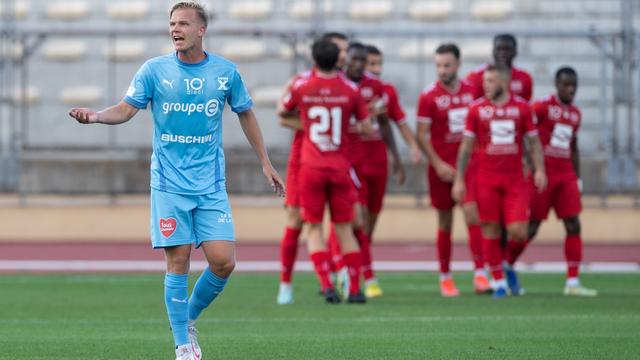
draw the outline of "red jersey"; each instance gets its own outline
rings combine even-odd
[[[531,100],[533,92],[533,81],[531,76],[525,71],[514,66],[512,66],[512,70],[510,86],[510,94],[519,96],[527,101]],[[483,83],[483,75],[488,65],[486,64],[476,70],[468,74],[466,79],[474,88],[474,97],[477,99],[484,96]]]
[[[291,149],[290,156],[288,164],[289,167],[299,167],[300,163],[300,157],[302,142],[304,136],[302,130],[295,130],[293,138],[291,145]],[[285,96],[289,93],[294,83],[299,80],[308,78],[314,73],[314,69],[312,69],[296,74],[288,84],[285,90]]]
[[[382,141],[377,122],[372,120],[373,132],[365,138],[358,133],[355,127],[355,121],[352,121],[349,133],[350,140],[349,157],[353,165],[359,164],[364,159],[370,155],[372,151],[378,153],[385,152],[386,157],[386,148]],[[375,98],[381,99],[379,101],[383,102],[383,84],[378,80],[366,73],[356,85],[360,95],[368,105]]]
[[[397,124],[401,124],[406,122],[406,116],[405,112],[400,103],[398,94],[396,89],[394,85],[390,83],[383,82],[383,90],[384,94],[383,98],[387,108],[387,112],[389,119],[393,121]]]
[[[538,131],[533,121],[532,112],[527,102],[515,96],[511,96],[506,103],[500,106],[483,97],[471,104],[467,115],[464,134],[476,138],[477,168],[480,176],[486,176],[488,172],[492,176],[498,176],[505,175],[512,176],[516,174],[522,175],[522,144],[524,136],[536,136]]]
[[[468,107],[474,100],[474,89],[471,84],[463,80],[460,83],[459,89],[455,92],[451,92],[442,85],[441,81],[436,81],[435,83],[420,94],[417,107],[417,121],[423,123],[431,124],[430,141],[439,157],[450,164],[455,164],[459,146],[462,140],[466,117],[468,112]]]
[[[368,116],[367,105],[359,95],[358,90],[354,85],[340,75],[325,77],[313,74],[307,78],[300,79],[294,83],[290,92],[283,100],[283,107],[289,111],[298,110],[303,126],[304,137],[302,141],[301,164],[319,168],[327,168],[348,169],[350,165],[345,148],[349,141],[348,132],[352,116],[358,121],[365,120]]]
[[[575,171],[571,160],[572,150],[572,143],[575,142],[577,132],[581,123],[581,114],[579,109],[573,105],[563,104],[554,93],[539,101],[534,102],[532,106],[537,120],[537,126],[545,157],[545,167],[548,173],[560,174]]]

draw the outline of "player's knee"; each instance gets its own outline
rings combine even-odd
[[[439,211],[438,214],[438,226],[441,231],[447,232],[451,232],[453,220],[452,211]]]
[[[468,225],[475,225],[480,223],[479,218],[477,210],[478,209],[474,206],[470,205],[466,205],[463,207],[464,217],[465,215],[465,220]]]
[[[541,223],[539,222],[541,221],[530,221],[528,227],[528,239],[533,239],[537,234]]]
[[[231,274],[235,268],[236,262],[235,264],[235,259],[226,259],[226,260],[210,264],[210,268],[212,272],[221,277],[225,278],[231,275]]]
[[[576,235],[580,234],[581,230],[581,224],[579,219],[577,216],[575,217],[568,218],[563,220],[567,234],[572,235]]]
[[[288,227],[298,229],[302,227],[303,223],[299,208],[295,207],[288,207],[287,210],[287,217]]]
[[[189,272],[190,259],[188,255],[174,255],[167,258],[167,272],[175,274],[185,274]]]
[[[510,239],[512,239],[518,241],[524,241],[526,240],[528,235],[527,224],[515,224],[508,227],[507,230]]]

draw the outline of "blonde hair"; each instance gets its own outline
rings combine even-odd
[[[208,15],[206,10],[203,5],[196,1],[182,1],[175,4],[172,8],[170,12],[170,17],[175,10],[182,9],[194,9],[197,13],[201,20],[204,24],[206,29],[208,25]]]

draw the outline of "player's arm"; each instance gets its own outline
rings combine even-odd
[[[574,137],[573,141],[571,143],[571,159],[572,163],[575,173],[578,178],[578,186],[581,193],[582,191],[583,186],[582,182],[580,170],[580,157],[577,137]]]
[[[528,147],[530,154],[530,158],[532,159],[534,167],[534,183],[539,192],[542,192],[546,187],[547,183],[547,179],[545,171],[544,160],[544,154],[542,145],[540,140],[537,134],[530,134],[525,137],[527,142]]]
[[[419,119],[418,121],[417,134],[418,142],[429,163],[434,169],[440,179],[446,182],[453,182],[456,171],[453,167],[441,159],[435,150],[430,140],[430,135],[431,123],[428,121]]]
[[[110,125],[117,125],[129,121],[132,117],[136,115],[139,109],[123,101],[101,111],[97,111],[86,108],[73,108],[69,111],[69,115],[80,123],[87,124],[100,123]]]
[[[385,112],[377,117],[377,120],[380,127],[380,131],[382,138],[386,145],[392,156],[392,170],[398,184],[403,185],[406,179],[406,176],[396,144],[391,127],[389,123],[389,118]]]
[[[455,173],[451,194],[452,198],[458,203],[462,202],[465,190],[465,175],[475,142],[475,135],[465,135],[461,143],[458,151],[457,164],[456,166],[457,170]]]
[[[282,179],[271,163],[266,150],[260,128],[253,110],[249,109],[243,112],[237,114],[240,121],[241,126],[246,137],[257,155],[262,166],[263,173],[267,178],[274,191],[280,196],[284,196],[285,192],[285,187]]]
[[[303,128],[302,123],[299,117],[295,115],[289,115],[285,117],[281,115],[279,120],[281,126],[294,130],[302,130]]]
[[[411,159],[414,164],[420,163],[422,157],[419,145],[413,132],[409,126],[405,121],[400,123],[395,123],[398,127],[400,133],[404,140],[410,148]]]

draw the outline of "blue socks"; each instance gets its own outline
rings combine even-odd
[[[203,272],[197,281],[188,304],[188,317],[190,321],[195,321],[203,310],[210,305],[213,300],[222,292],[227,282],[227,278],[221,278],[213,273],[208,267]]]
[[[166,273],[164,283],[164,292],[167,311],[170,324],[173,334],[176,347],[181,345],[188,344],[189,340],[187,328],[188,324],[188,310],[189,306],[188,299],[188,274],[178,274]]]

